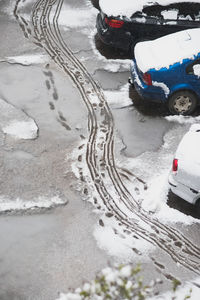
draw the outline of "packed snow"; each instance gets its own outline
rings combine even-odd
[[[199,37],[200,33],[200,28],[194,28],[196,29],[185,30],[178,32],[156,39],[152,41],[147,41],[136,44],[135,50],[135,56],[137,64],[140,70],[144,73],[151,69],[155,69],[158,70],[162,68],[168,68],[172,65],[176,63],[181,63],[185,59],[194,59],[200,52],[200,41]]]
[[[108,15],[115,16],[122,16],[131,17],[133,13],[137,11],[141,11],[144,7],[145,6],[150,6],[156,3],[162,5],[167,5],[172,3],[172,1],[170,0],[158,0],[154,1],[144,0],[135,1],[131,0],[117,0],[119,1],[113,0],[99,0],[99,3],[102,11]],[[177,3],[182,2],[194,2],[194,0],[176,0]]]

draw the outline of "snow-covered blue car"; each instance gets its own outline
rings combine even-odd
[[[160,102],[166,104],[172,114],[180,114],[187,115],[192,113],[200,103],[200,29],[195,29],[185,30],[162,37],[152,41],[139,42],[134,49],[135,58],[132,63],[131,72],[131,82],[142,98],[152,101]]]

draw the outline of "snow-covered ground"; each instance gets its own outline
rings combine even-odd
[[[163,139],[163,144],[158,151],[148,151],[135,158],[121,156],[117,156],[117,168],[125,168],[130,171],[134,170],[134,174],[146,182],[148,188],[144,190],[139,186],[140,194],[137,199],[141,202],[143,208],[156,216],[156,218],[164,223],[173,223],[177,222],[187,224],[192,224],[199,221],[193,218],[168,207],[166,203],[167,199],[168,187],[167,179],[173,156],[177,143],[177,135],[180,139],[184,130],[181,126],[186,129],[188,125],[195,123],[200,122],[200,118],[185,117],[182,116],[178,117],[166,117],[166,120],[174,125],[170,131],[166,133]],[[126,236],[124,236],[122,230],[114,218],[108,218],[104,216],[105,211],[98,211],[95,206],[95,210],[99,215],[104,225],[94,227],[94,236],[100,248],[106,250],[110,256],[114,257],[122,261],[132,261],[136,257],[131,248],[135,247],[142,252],[144,260],[147,259],[149,254],[153,248],[149,243]],[[35,139],[38,135],[38,127],[34,120],[23,112],[7,103],[3,98],[0,102],[2,117],[0,123],[2,134],[18,140],[23,139]],[[88,7],[81,10],[65,6],[59,20],[59,24],[67,31],[68,28],[78,28],[86,33],[90,33],[91,43],[93,46],[93,29],[95,18],[96,10],[88,5]],[[43,196],[33,199],[33,201],[27,201],[17,198],[14,202],[1,194],[0,201],[0,212],[14,210],[24,210],[41,207],[47,208],[53,206],[66,203],[57,196],[50,198]],[[128,84],[120,89],[122,90],[109,91],[105,91],[108,103],[112,109],[129,106],[131,102],[128,96]],[[128,71],[130,63],[129,59],[125,61],[115,60],[109,62],[94,51],[94,54],[104,70],[115,73],[122,68]],[[0,58],[4,61],[28,65],[33,64],[37,64],[46,62],[46,56],[25,56],[8,57]],[[87,165],[85,161],[77,161],[77,156],[81,154],[75,150],[72,155],[68,154],[68,159],[71,159],[72,165],[72,170],[76,177],[80,178],[78,170],[80,164],[86,178],[90,176]],[[126,183],[130,191],[137,197],[136,184],[133,182]],[[96,197],[96,193],[92,188],[87,196],[83,196],[83,199],[92,202],[92,198]],[[85,155],[86,147],[82,147],[82,154]],[[116,0],[112,4],[116,7]],[[117,142],[121,139],[117,135]],[[5,111],[7,114],[5,119]]]

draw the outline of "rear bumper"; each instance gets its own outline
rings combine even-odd
[[[175,177],[171,172],[168,179],[168,180],[171,190],[173,193],[186,201],[192,204],[195,204],[198,198],[199,199],[200,197],[200,193],[184,185],[179,182],[178,183],[174,177]]]
[[[125,32],[121,29],[109,28],[111,27],[106,26],[106,28],[103,24],[103,22],[100,12],[97,16],[96,22],[96,26],[99,37],[104,44],[108,45],[128,51],[130,50],[131,42],[131,35],[129,32]]]
[[[167,100],[167,98],[164,92],[160,87],[156,86],[149,86],[144,83],[140,78],[139,73],[138,73],[135,61],[133,59],[131,69],[131,84],[133,84],[138,94],[145,100],[153,102],[161,103],[165,103]]]

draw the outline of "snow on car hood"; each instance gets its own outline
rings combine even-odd
[[[99,4],[102,11],[108,15],[111,16],[124,16],[131,17],[133,13],[137,11],[141,11],[142,10],[144,6],[150,6],[154,4],[167,5],[172,3],[185,2],[195,2],[195,1],[196,0],[178,0],[174,1],[170,0],[155,0],[157,1],[142,0],[99,0]],[[197,2],[199,2],[200,1],[196,1]]]
[[[179,62],[181,63],[184,59],[191,59],[199,53],[200,53],[200,28],[196,28],[194,29],[186,30],[178,32],[156,39],[152,41],[147,41],[136,44],[135,49],[135,58],[138,66],[140,70],[144,73],[151,69],[156,69],[158,70],[162,68],[169,68],[169,66]]]

